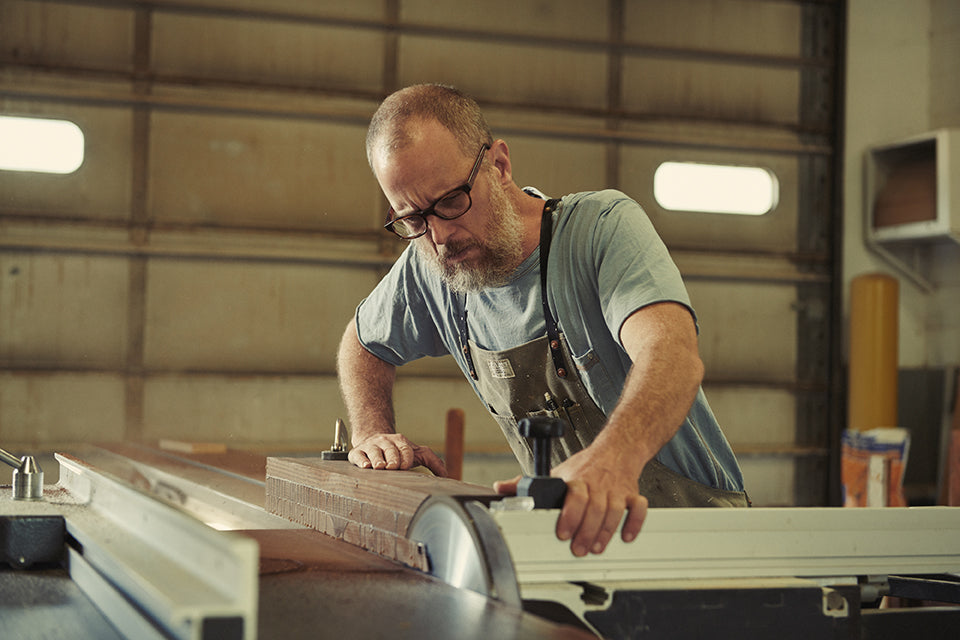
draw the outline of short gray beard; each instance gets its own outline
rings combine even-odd
[[[454,292],[465,293],[503,286],[509,282],[514,272],[522,261],[523,225],[519,215],[500,184],[490,180],[490,201],[492,214],[485,227],[486,240],[472,240],[462,243],[449,243],[439,248],[439,254],[426,239],[414,240],[416,250],[439,275],[446,285]],[[480,248],[479,255],[468,264],[446,262],[445,256],[475,246]]]

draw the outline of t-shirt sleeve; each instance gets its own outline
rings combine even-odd
[[[437,309],[431,307],[424,295],[422,281],[410,246],[369,295],[358,305],[355,316],[358,338],[362,346],[375,356],[394,366],[399,366],[425,356],[441,356],[449,353],[437,330],[436,317]]]
[[[624,321],[638,309],[658,302],[676,302],[688,308],[696,320],[687,292],[678,269],[648,217],[638,203],[624,196],[598,215],[592,236],[592,255],[597,276],[598,295],[605,320],[613,336],[617,337]]]

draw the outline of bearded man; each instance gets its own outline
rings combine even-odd
[[[702,392],[697,321],[678,271],[640,205],[618,191],[575,193],[553,200],[531,187],[522,189],[514,182],[508,145],[493,137],[476,102],[453,87],[417,84],[390,95],[374,114],[367,135],[367,158],[389,205],[385,228],[411,243],[386,276],[359,306],[342,339],[338,356],[338,373],[353,432],[349,459],[358,467],[389,470],[423,465],[442,477],[446,468],[437,454],[397,433],[391,401],[396,367],[425,356],[453,355],[467,379],[499,425],[525,473],[533,475],[532,447],[517,431],[520,419],[549,411],[565,418],[568,430],[551,447],[552,475],[565,479],[567,491],[555,531],[559,539],[570,540],[573,555],[602,552],[623,521],[621,536],[627,543],[638,536],[648,506],[748,506],[740,468]],[[515,493],[519,477],[494,484],[500,494]]]

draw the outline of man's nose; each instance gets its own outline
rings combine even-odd
[[[444,219],[437,216],[430,216],[428,223],[428,228],[434,244],[438,246],[445,244],[454,231],[455,227],[454,221]]]

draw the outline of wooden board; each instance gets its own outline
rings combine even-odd
[[[431,496],[494,496],[492,489],[414,471],[389,471],[360,469],[346,461],[325,461],[320,458],[281,458],[269,457],[266,469],[266,510],[270,512],[367,550],[416,568],[427,570],[426,560],[417,545],[406,538],[407,528],[418,507]]]

